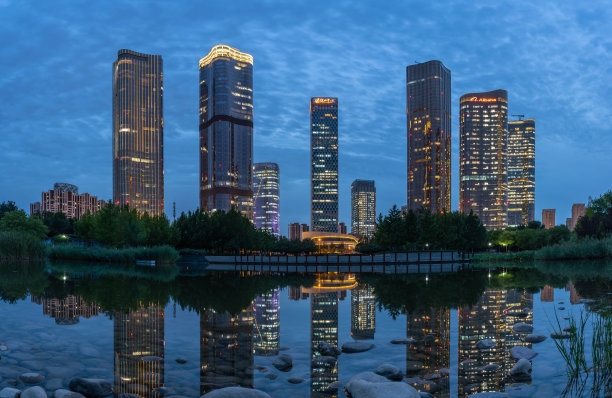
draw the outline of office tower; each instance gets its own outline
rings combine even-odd
[[[273,356],[278,354],[280,342],[280,290],[277,288],[255,298],[254,303],[254,330],[253,337],[254,355],[263,356]]]
[[[49,212],[56,213],[61,212],[65,214],[67,218],[72,218],[79,219],[87,212],[94,214],[106,205],[105,200],[98,200],[96,196],[93,196],[87,193],[81,194],[78,193],[78,186],[65,183],[55,183],[53,189],[46,192],[42,192],[41,197],[41,202],[30,203],[30,214]]]
[[[540,301],[543,302],[553,302],[554,300],[554,287],[553,287],[549,285],[546,285],[541,289],[540,294]]]
[[[155,397],[154,389],[164,386],[164,362],[165,348],[164,325],[164,307],[152,304],[147,306],[143,306],[134,311],[127,313],[115,313],[113,321],[114,325],[114,339],[115,393],[119,396],[123,394],[134,394],[144,397]]]
[[[347,234],[347,228],[345,223],[344,222],[340,222],[338,225],[338,233],[343,234]]]
[[[572,214],[570,226],[569,224],[568,227],[572,232],[574,230],[577,224],[579,218],[585,216],[586,212],[585,204],[583,203],[577,203],[572,205]]]
[[[547,229],[553,228],[556,224],[555,223],[555,217],[556,209],[543,209],[542,212],[542,225]]]
[[[310,102],[311,134],[311,231],[338,232],[338,110],[338,99],[327,97],[313,97]]]
[[[473,212],[487,229],[502,229],[508,227],[507,174],[507,92],[502,89],[488,92],[464,94],[460,100],[460,133],[459,142],[460,210],[465,213]]]
[[[224,45],[215,45],[206,56],[199,61],[199,88],[200,176],[200,209],[209,212],[217,210],[228,211],[233,208],[250,218],[252,214],[253,103],[253,57],[234,48]]]
[[[427,62],[406,66],[407,94],[407,158],[408,162],[407,171],[407,205],[408,209],[416,210],[422,207],[432,212],[451,211],[451,72],[439,61],[433,60]]]
[[[525,120],[513,121],[508,122],[508,226],[526,225],[530,222],[535,220],[535,119],[526,119]]]
[[[376,190],[374,180],[355,180],[351,185],[351,234],[360,238],[372,239],[376,225]]]
[[[301,240],[302,238],[302,233],[304,232],[308,232],[309,228],[307,224],[301,224],[296,222],[294,223],[290,223],[289,226],[289,235],[288,233],[289,240]]]
[[[571,216],[570,218],[566,218],[566,222],[565,224],[567,228],[571,231],[573,230],[572,220]]]
[[[113,155],[113,203],[120,205],[128,205],[143,213],[157,216],[164,213],[163,90],[163,63],[161,55],[149,55],[123,49],[118,51],[117,59],[113,64],[113,141],[112,145]]]
[[[362,339],[373,339],[375,334],[376,326],[376,299],[373,287],[369,285],[360,285],[351,290],[351,334],[352,338],[357,340]]]
[[[273,234],[276,238],[280,238],[280,225],[279,194],[280,190],[279,185],[279,168],[277,163],[255,163],[253,166],[253,197],[254,201],[253,212],[253,221],[256,228],[265,230]]]
[[[31,301],[42,306],[43,314],[49,316],[54,319],[56,324],[61,325],[73,325],[79,323],[80,317],[87,318],[97,316],[99,312],[99,308],[95,303],[89,304],[80,296],[68,295],[62,299],[32,296]]]
[[[200,394],[204,395],[213,389],[235,385],[248,388],[253,388],[253,374],[252,367],[254,362],[253,353],[253,310],[252,304],[236,315],[232,315],[228,312],[217,312],[213,310],[203,310],[200,315],[200,362],[201,367],[200,380]]]

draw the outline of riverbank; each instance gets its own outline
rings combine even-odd
[[[47,257],[54,262],[58,260],[65,261],[91,262],[100,263],[135,264],[137,260],[154,260],[157,265],[171,264],[175,264],[179,257],[179,252],[170,246],[141,247],[135,248],[114,249],[108,248],[90,248],[71,246],[58,245],[49,248],[47,251]]]

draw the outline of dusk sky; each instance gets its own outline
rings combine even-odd
[[[172,202],[176,202],[177,214],[198,207],[198,61],[216,44],[227,44],[254,56],[254,162],[278,162],[281,173],[281,234],[286,235],[289,221],[310,222],[310,174],[309,99],[313,96],[339,97],[340,220],[350,226],[350,184],[355,179],[375,179],[377,191],[377,211],[386,213],[393,204],[406,204],[406,65],[438,58],[452,71],[452,209],[458,209],[458,102],[463,93],[507,89],[510,113],[536,119],[536,219],[540,219],[542,208],[557,208],[557,225],[570,216],[572,203],[583,202],[612,188],[612,3],[608,1],[418,1],[368,2],[311,1],[295,2],[267,1],[115,1],[109,2],[0,0],[0,120],[2,128],[0,201],[13,200],[25,210],[57,181],[77,184],[80,190],[107,199],[112,197],[111,111],[112,65],[120,48],[163,56],[164,74],[165,213],[172,218]]]

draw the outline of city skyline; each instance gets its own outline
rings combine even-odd
[[[394,204],[402,205],[406,196],[401,186],[405,180],[405,147],[401,133],[405,120],[404,72],[406,66],[416,60],[439,59],[453,72],[452,113],[453,130],[457,131],[458,97],[461,93],[502,87],[509,91],[509,114],[524,113],[538,121],[537,198],[535,215],[545,208],[558,208],[560,221],[570,215],[571,204],[586,202],[589,195],[595,196],[609,188],[601,185],[607,171],[602,162],[612,145],[606,135],[596,148],[587,147],[589,139],[600,135],[606,124],[597,119],[609,100],[600,98],[605,89],[587,84],[568,98],[562,96],[562,89],[572,89],[577,83],[568,78],[579,71],[586,78],[594,72],[591,66],[584,68],[579,59],[582,50],[569,57],[571,70],[551,76],[558,66],[555,59],[536,68],[519,57],[511,62],[522,63],[524,70],[492,63],[493,58],[468,51],[466,59],[457,58],[458,50],[445,49],[424,35],[419,39],[430,48],[414,52],[409,45],[400,48],[396,41],[389,40],[390,49],[376,55],[374,48],[380,50],[375,39],[365,39],[364,56],[370,59],[371,65],[357,66],[353,45],[343,36],[328,40],[329,47],[304,48],[304,54],[317,54],[320,58],[302,66],[293,62],[298,71],[307,71],[300,80],[289,74],[283,49],[296,44],[299,34],[287,27],[272,26],[289,33],[272,52],[270,34],[251,24],[246,31],[260,33],[262,45],[245,35],[225,31],[208,36],[187,22],[185,27],[193,30],[188,43],[173,48],[178,42],[173,36],[163,43],[147,33],[125,40],[120,29],[107,39],[87,38],[97,49],[66,70],[56,66],[57,75],[49,85],[61,95],[25,117],[18,112],[32,99],[13,97],[24,82],[23,74],[34,66],[22,59],[16,65],[22,73],[6,73],[3,80],[8,106],[5,110],[8,130],[17,132],[1,145],[8,154],[6,167],[10,169],[27,159],[25,166],[14,175],[3,177],[8,185],[20,188],[3,191],[0,200],[14,200],[24,209],[52,180],[72,181],[102,199],[109,199],[112,185],[108,152],[111,148],[108,65],[120,47],[164,56],[166,180],[173,186],[166,188],[166,203],[177,201],[177,211],[194,210],[197,204],[197,157],[192,156],[197,147],[194,104],[197,74],[192,64],[213,45],[224,42],[253,54],[259,65],[255,85],[262,94],[256,96],[254,161],[270,160],[279,163],[285,185],[283,203],[293,203],[283,209],[281,226],[293,221],[307,222],[308,218],[308,200],[303,185],[308,176],[304,171],[308,98],[321,92],[336,96],[342,101],[340,143],[340,221],[348,222],[350,210],[349,182],[358,177],[377,180],[379,212],[385,212]],[[544,26],[553,27],[567,26],[567,17],[573,34],[594,43],[597,31],[576,24],[583,11],[580,6],[571,6],[563,19],[556,14],[544,21]],[[79,79],[87,82],[86,95],[75,102],[65,95],[78,86]],[[506,38],[514,35],[499,27],[501,49],[492,45],[492,51],[510,52]],[[483,28],[496,29],[481,11],[472,18]],[[7,2],[7,18],[20,18],[26,14]],[[409,28],[390,18],[389,31],[399,34]],[[63,11],[48,11],[57,20],[70,21],[74,15]],[[58,43],[54,60],[64,59],[72,53]],[[453,135],[452,165],[457,166],[458,134]],[[308,30],[315,16],[305,13],[300,27]],[[453,209],[457,208],[457,171],[453,175]],[[189,18],[169,10],[168,17],[189,22]],[[378,103],[384,98],[393,98],[383,113]],[[75,33],[57,28],[55,35],[70,37]],[[48,88],[41,88],[35,99],[48,97]],[[350,85],[353,76],[365,77],[358,85]],[[367,30],[350,26],[350,30],[360,36]],[[554,40],[543,52],[547,53],[560,43]],[[530,31],[543,36],[541,29],[529,25]],[[50,167],[29,168],[42,162],[54,165]],[[433,5],[424,9],[426,16],[435,12]],[[501,12],[509,7],[500,5],[490,10]],[[358,7],[355,12],[361,19],[366,12]],[[26,44],[15,38],[16,50]],[[109,16],[107,10],[99,12],[101,20]],[[33,24],[37,30],[47,23],[42,21]],[[315,18],[329,20],[333,16],[326,14]],[[53,113],[55,105],[67,111]],[[91,29],[77,24],[78,32]],[[379,74],[388,67],[390,77]],[[390,146],[393,139],[399,142],[396,149]],[[569,40],[558,28],[552,30]],[[455,40],[468,39],[466,32]],[[533,84],[538,75],[544,82]],[[188,94],[177,94],[183,86]],[[78,67],[85,61],[92,67]],[[374,112],[364,112],[365,107],[373,108]],[[22,133],[26,125],[31,135]],[[79,167],[87,159],[88,168]]]

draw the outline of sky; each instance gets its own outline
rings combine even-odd
[[[310,223],[309,100],[314,95],[339,97],[339,158],[340,220],[350,225],[350,183],[356,179],[375,179],[378,213],[406,203],[406,65],[439,59],[452,71],[452,204],[458,209],[458,102],[463,93],[507,89],[510,113],[536,119],[536,219],[540,219],[542,208],[556,208],[558,225],[571,215],[571,203],[584,203],[612,188],[612,1],[505,1],[475,0],[378,2],[374,1],[115,1],[111,2],[0,0],[0,202],[12,200],[25,210],[57,181],[78,184],[79,190],[106,199],[112,198],[112,64],[120,48],[162,55],[164,66],[164,146],[166,214],[172,219],[172,202],[176,202],[177,214],[198,207],[199,138],[198,129],[198,62],[215,44],[227,44],[254,56],[254,161],[279,163],[281,192],[281,233],[286,235],[288,222]]]

